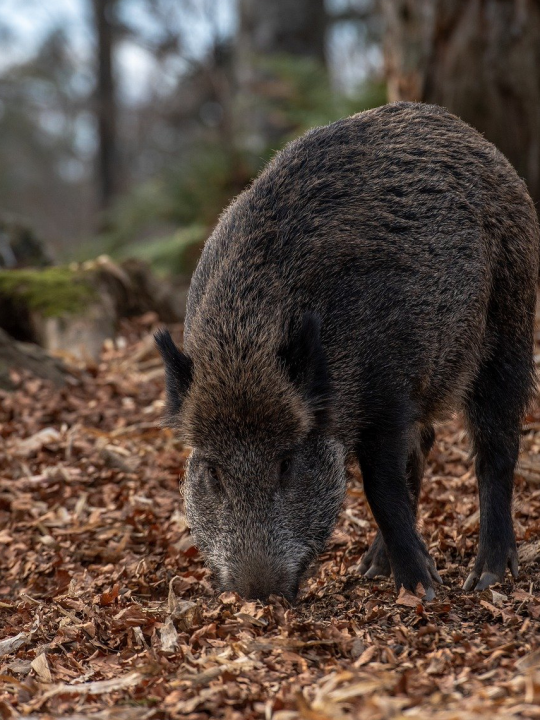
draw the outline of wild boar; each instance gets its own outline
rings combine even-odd
[[[362,472],[364,491],[380,531],[359,568],[368,577],[393,573],[396,587],[416,591],[420,582],[430,600],[440,577],[415,524],[425,458],[434,442],[433,422],[453,410],[463,411],[472,441],[481,507],[478,555],[464,588],[481,590],[503,578],[507,566],[516,577],[518,568],[511,504],[521,422],[534,387],[533,328],[540,241],[537,217],[526,187],[504,156],[471,127],[440,107],[397,102],[310,131],[277,154],[248,189],[227,207],[202,253],[189,290],[183,353],[164,330],[156,336],[166,369],[169,421],[193,449],[185,481],[186,512],[195,538],[220,587],[260,600],[275,592],[294,600],[304,573],[323,548],[335,524],[345,492],[347,459],[356,456]]]

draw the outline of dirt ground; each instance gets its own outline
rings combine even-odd
[[[320,720],[331,718],[445,718],[540,718],[540,586],[539,579],[540,495],[540,403],[536,403],[525,424],[520,468],[516,478],[515,519],[521,562],[520,578],[479,594],[465,593],[460,589],[473,559],[478,536],[478,504],[466,439],[458,419],[440,426],[430,459],[421,505],[422,530],[445,583],[432,603],[423,603],[407,593],[397,598],[391,581],[366,581],[356,569],[375,529],[356,473],[352,474],[346,504],[331,542],[293,608],[276,598],[269,606],[243,601],[231,593],[216,596],[185,522],[178,487],[188,450],[160,425],[163,396],[163,372],[151,339],[156,319],[149,315],[123,326],[119,339],[106,348],[99,366],[73,368],[64,390],[14,372],[17,391],[0,395],[0,720],[19,717],[136,718]]]

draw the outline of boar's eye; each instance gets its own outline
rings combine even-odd
[[[214,466],[207,466],[207,474],[209,481],[209,483],[214,490],[219,491],[222,489],[220,477],[218,469]]]
[[[280,465],[280,477],[282,480],[286,478],[288,474],[292,464],[292,462],[291,458],[287,457],[281,460]]]

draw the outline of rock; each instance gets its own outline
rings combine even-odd
[[[81,313],[44,318],[35,323],[37,340],[47,351],[57,355],[65,355],[88,363],[95,362],[99,357],[104,341],[114,336],[118,319],[112,298],[107,293],[102,293],[98,301],[90,303]]]
[[[10,369],[26,370],[41,378],[49,380],[58,386],[64,385],[65,379],[65,369],[63,364],[59,359],[50,357],[45,351],[36,345],[16,341],[0,329],[0,389],[12,389],[12,382],[10,376]]]

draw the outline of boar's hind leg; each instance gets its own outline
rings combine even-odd
[[[418,503],[425,466],[425,461],[433,445],[435,437],[434,430],[430,424],[421,428],[419,436],[410,452],[407,464],[407,475],[406,479],[415,516],[417,512]],[[369,579],[381,576],[388,577],[391,573],[391,567],[382,533],[378,530],[375,539],[363,557],[360,566],[360,573]]]
[[[503,580],[506,568],[517,578],[518,560],[511,511],[514,470],[518,456],[521,421],[533,383],[531,350],[522,334],[520,337],[497,342],[491,358],[482,365],[467,405],[466,411],[475,453],[475,467],[478,483],[480,507],[480,531],[478,555],[473,568],[464,585],[465,590],[483,590],[492,584]]]
[[[365,492],[386,547],[397,590],[404,586],[407,590],[415,592],[419,583],[424,587],[428,601],[434,597],[433,582],[442,582],[424,544],[415,528],[415,507],[419,491],[421,477],[420,472],[416,471],[414,490],[410,493],[407,482],[407,433],[395,433],[379,432],[374,429],[364,432],[358,451],[358,456],[362,472]]]

